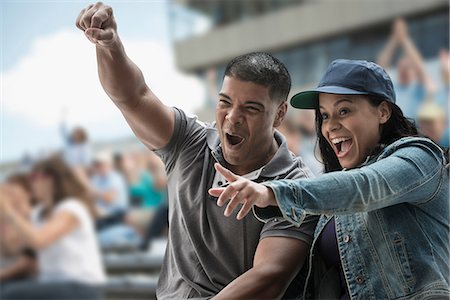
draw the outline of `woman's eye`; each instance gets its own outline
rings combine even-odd
[[[344,108],[339,111],[339,115],[342,116],[350,112],[349,111],[349,110],[345,108]]]
[[[324,120],[328,119],[328,114],[324,113],[321,114],[322,120]]]

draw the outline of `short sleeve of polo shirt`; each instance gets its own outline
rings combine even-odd
[[[175,118],[174,131],[168,144],[164,148],[154,151],[162,160],[165,164],[167,173],[170,173],[179,157],[182,152],[198,151],[196,143],[206,136],[206,125],[200,121],[195,117],[187,117],[183,111],[174,107]]]
[[[285,237],[298,239],[303,241],[310,245],[312,244],[313,234],[318,221],[318,216],[308,215],[299,227],[298,227],[286,220],[282,217],[276,217],[269,220],[265,223],[261,231],[260,240],[267,237]]]

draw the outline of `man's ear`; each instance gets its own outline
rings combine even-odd
[[[283,121],[287,111],[288,107],[287,101],[283,101],[279,106],[277,112],[276,117],[274,121],[273,127],[277,128],[278,127],[280,126]]]
[[[390,118],[392,114],[392,110],[390,106],[387,101],[384,101],[378,106],[378,110],[379,120],[380,125],[385,124]]]

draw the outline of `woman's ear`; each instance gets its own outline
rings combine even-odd
[[[288,108],[287,103],[287,101],[283,101],[279,106],[278,108],[276,117],[274,121],[273,127],[279,127],[284,119],[285,116]]]
[[[384,124],[390,119],[392,112],[392,110],[390,106],[387,101],[383,101],[378,107],[378,111],[379,121],[380,125]]]

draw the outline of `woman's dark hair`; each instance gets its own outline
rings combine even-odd
[[[418,136],[418,131],[413,120],[406,118],[400,108],[396,105],[379,97],[371,96],[366,96],[366,98],[373,107],[378,107],[384,100],[388,104],[392,111],[390,119],[382,126],[380,140],[377,146],[370,155],[374,155],[378,153],[386,146],[403,137],[414,136]],[[318,108],[316,108],[316,129],[318,138],[317,145],[318,145],[324,166],[325,172],[339,171],[343,169],[335,153],[325,138],[322,134],[321,129],[323,120],[320,112]]]
[[[94,208],[87,189],[81,182],[73,170],[60,158],[55,156],[36,163],[31,173],[42,173],[52,178],[53,182],[53,205],[54,205],[70,197],[78,200],[86,205],[86,206],[92,215],[94,212]]]

